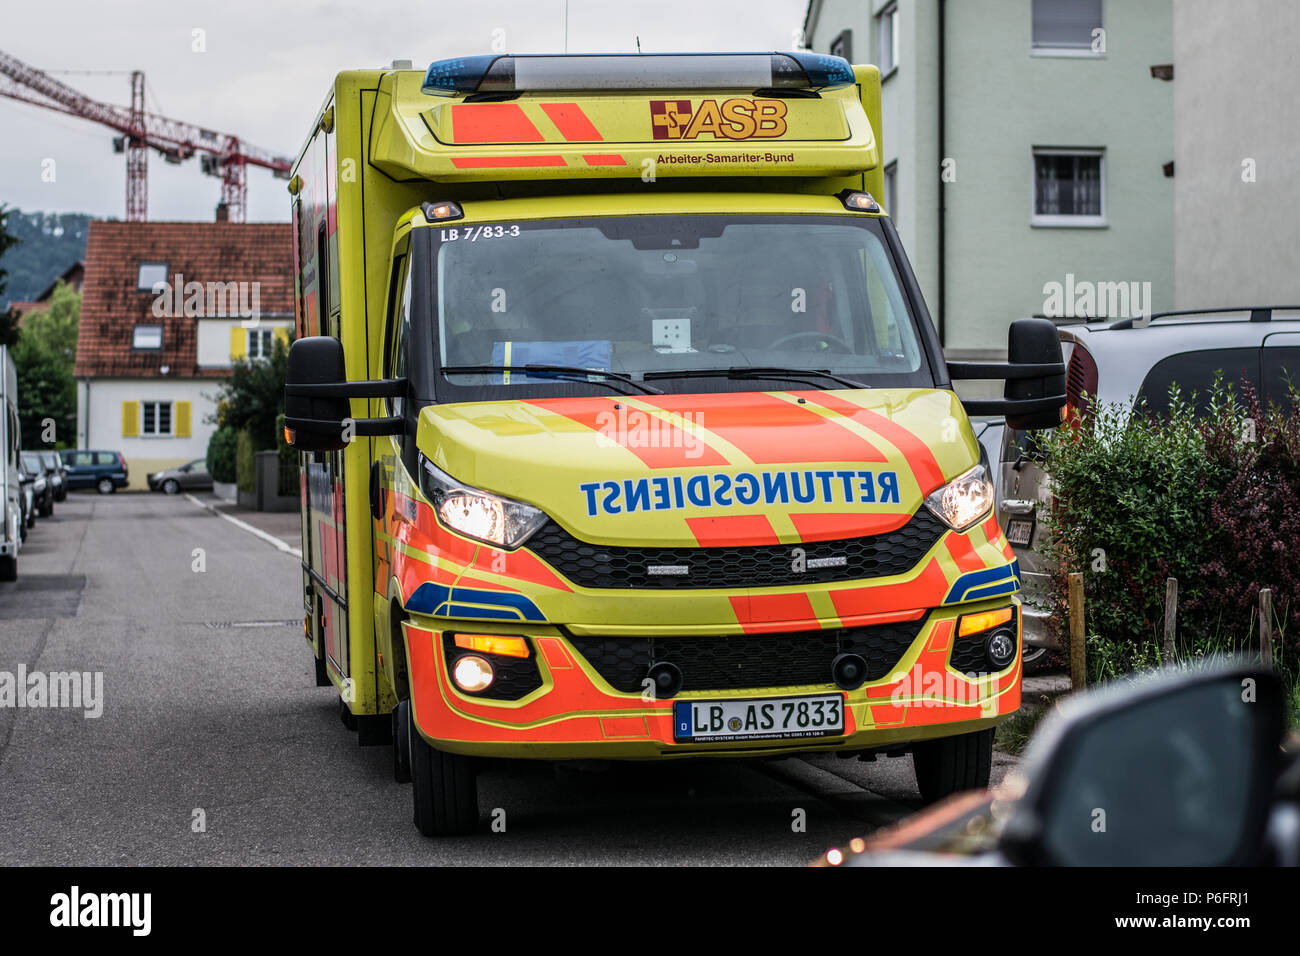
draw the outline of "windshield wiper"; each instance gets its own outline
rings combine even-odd
[[[646,394],[664,394],[662,389],[635,381],[629,376],[624,374],[575,366],[542,364],[508,365],[488,365],[445,366],[440,370],[445,374],[488,374],[509,372],[514,373],[570,378],[579,377],[592,384],[601,384],[619,390],[613,383],[617,382]],[[599,378],[593,380],[593,375]]]
[[[741,366],[722,369],[689,369],[677,371],[660,371],[648,372],[643,375],[645,380],[656,380],[674,378],[710,377],[748,378],[787,379],[797,381],[807,378],[821,378],[833,381],[847,388],[859,389],[871,387],[866,384],[842,377],[823,369],[805,369],[774,367]]]

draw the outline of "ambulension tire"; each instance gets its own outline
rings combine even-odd
[[[913,749],[913,761],[916,780],[922,797],[926,802],[933,802],[958,792],[987,787],[990,779],[994,729],[917,743]]]
[[[0,581],[9,582],[16,581],[18,576],[18,561],[17,556],[9,555],[4,556],[0,556]]]
[[[323,655],[314,657],[315,682],[315,686],[320,687],[330,686],[331,682],[328,674],[325,656]]]
[[[403,784],[412,783],[410,755],[409,724],[409,700],[403,700],[392,710],[392,730],[394,769],[394,778],[397,783]]]
[[[437,750],[428,744],[420,734],[414,723],[413,711],[409,701],[404,701],[409,743],[413,802],[413,822],[424,837],[463,835],[471,832],[478,824],[477,786],[471,761],[466,757]]]

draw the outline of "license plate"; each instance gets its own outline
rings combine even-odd
[[[780,740],[839,735],[844,732],[844,709],[843,694],[779,698],[700,701],[678,701],[674,703],[674,739],[678,742],[722,742],[752,740]]]
[[[1006,532],[1007,539],[1012,545],[1029,546],[1031,542],[1035,525],[1035,518],[1013,518],[1009,519]]]

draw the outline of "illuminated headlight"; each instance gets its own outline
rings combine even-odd
[[[433,506],[440,522],[448,528],[470,538],[509,549],[517,548],[547,520],[546,514],[533,506],[463,485],[421,457],[421,489]]]
[[[456,683],[461,689],[470,692],[479,692],[489,687],[494,678],[492,666],[483,658],[471,655],[460,657],[455,663],[453,669],[453,676]]]
[[[926,506],[952,529],[959,531],[966,530],[987,514],[993,505],[994,489],[983,465],[977,465],[930,494],[925,501]]]

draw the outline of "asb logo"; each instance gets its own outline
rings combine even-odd
[[[702,100],[696,108],[689,100],[650,100],[650,111],[653,136],[655,140],[676,139],[696,139],[705,135],[718,139],[741,140],[756,138],[776,138],[784,135],[787,130],[786,115],[788,106],[780,99],[753,99],[736,97],[719,103],[712,99]]]

